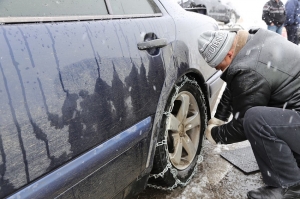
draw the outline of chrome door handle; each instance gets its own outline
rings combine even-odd
[[[167,43],[167,39],[163,38],[159,39],[156,39],[148,41],[138,43],[137,46],[139,50],[145,50],[153,48],[160,48],[165,46],[169,43]]]

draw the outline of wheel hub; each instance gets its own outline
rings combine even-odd
[[[180,124],[178,128],[179,130],[179,134],[182,138],[183,137],[185,133],[184,126],[183,124]]]

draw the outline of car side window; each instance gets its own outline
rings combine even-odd
[[[109,14],[106,8],[105,0],[45,0],[32,0],[28,1],[20,0],[0,0],[0,17],[50,17],[73,16],[80,16],[103,15]]]
[[[157,6],[153,1],[154,0],[109,0],[110,2],[113,14],[114,15],[120,15],[139,14],[150,14],[161,13],[161,12]]]

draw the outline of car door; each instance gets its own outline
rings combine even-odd
[[[0,139],[1,165],[1,197],[28,197],[51,198],[75,193],[78,197],[83,196],[88,192],[90,197],[111,198],[135,180],[146,167],[148,149],[152,118],[155,113],[165,75],[165,69],[172,54],[171,43],[175,38],[173,21],[156,1],[149,0],[124,2],[119,0],[59,1],[42,1],[38,0],[27,2],[5,0],[1,2],[0,20],[1,24],[0,33],[1,52],[0,67],[1,115],[0,123],[1,135]]]

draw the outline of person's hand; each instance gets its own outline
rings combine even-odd
[[[219,119],[215,118],[211,118],[208,123],[208,125],[205,131],[205,135],[208,141],[212,143],[212,144],[216,144],[216,143],[212,137],[211,134],[211,130],[213,127],[218,126],[225,124],[225,122]]]
[[[215,140],[213,139],[211,135],[211,131],[213,127],[218,126],[218,125],[213,124],[209,124],[206,129],[205,131],[205,135],[208,141],[213,144],[216,144]]]

